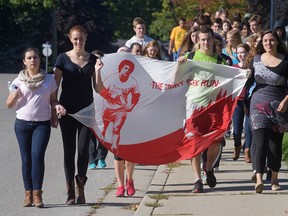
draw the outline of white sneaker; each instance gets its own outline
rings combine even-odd
[[[201,174],[202,183],[206,185],[207,183],[207,179],[206,172],[203,171]]]

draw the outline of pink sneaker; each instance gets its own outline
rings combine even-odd
[[[125,191],[125,190],[124,186],[119,186],[117,189],[117,191],[115,195],[117,197],[124,197]]]
[[[134,181],[132,180],[130,180],[126,182],[126,185],[127,195],[130,196],[134,195],[136,191],[135,190],[134,185]]]

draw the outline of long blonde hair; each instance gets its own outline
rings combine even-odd
[[[233,30],[235,29],[231,30],[227,33],[227,36],[230,35],[230,40],[227,42],[226,47],[226,51],[229,56],[233,59],[235,59],[235,57],[233,55],[233,50],[232,50],[233,48],[236,49],[238,45],[242,43],[240,32],[237,30]]]
[[[157,53],[156,54],[156,58],[160,60],[161,59],[161,55],[160,50],[161,49],[159,43],[155,40],[151,40],[153,41],[148,42],[145,47],[143,51],[143,56],[147,56],[148,58],[147,49],[150,47],[157,47],[158,49]]]

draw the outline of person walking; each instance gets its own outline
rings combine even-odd
[[[227,42],[225,47],[224,47],[222,51],[224,54],[229,56],[232,60],[233,65],[238,64],[239,62],[239,60],[237,56],[236,50],[238,45],[242,43],[240,32],[237,30],[233,30],[235,29],[231,30],[227,33],[227,39],[226,37]]]
[[[251,29],[251,34],[245,38],[244,38],[243,42],[245,43],[251,39],[251,37],[253,37],[258,33],[261,31],[262,31],[263,24],[263,20],[261,16],[257,15],[254,15],[249,19],[248,23],[249,21],[250,31]]]
[[[119,65],[119,69],[118,74],[114,74],[110,76],[104,80],[105,87],[101,93],[101,95],[104,99],[103,123],[104,125],[102,133],[103,137],[105,137],[109,124],[112,124],[112,143],[111,150],[114,154],[114,164],[115,170],[118,186],[115,196],[118,197],[123,197],[125,193],[124,179],[125,161],[121,158],[117,156],[118,152],[118,147],[121,137],[121,130],[124,124],[127,117],[128,113],[132,111],[134,107],[138,103],[140,95],[137,82],[131,75],[133,73],[135,66],[133,62],[129,60],[123,60]],[[128,196],[131,196],[135,194],[134,182],[133,177],[134,168],[135,164],[128,161],[126,161],[126,171],[127,175],[126,184],[126,191]],[[128,98],[131,93],[131,99]]]
[[[45,165],[44,161],[46,149],[50,138],[51,127],[57,127],[58,121],[56,113],[64,115],[66,111],[57,101],[57,85],[52,75],[47,74],[47,72],[40,69],[40,58],[39,51],[35,48],[27,48],[22,55],[22,59],[24,66],[24,70],[21,70],[17,77],[12,83],[9,88],[10,92],[6,102],[7,107],[10,108],[16,107],[16,119],[14,128],[20,151],[22,166],[22,174],[25,191],[24,207],[34,206],[40,208],[44,207],[44,204],[42,200],[42,188],[44,176]]]
[[[245,104],[244,104],[246,92],[246,88],[243,88],[242,92],[241,92],[235,108],[234,111],[232,118],[233,124],[233,130],[234,150],[232,159],[235,161],[239,158],[242,147],[242,137],[244,118],[245,120],[249,118],[245,118]],[[237,57],[238,61],[239,59],[239,63],[233,65],[234,67],[241,68],[245,69],[244,68],[243,66],[250,51],[250,48],[248,44],[239,44],[236,49]],[[250,150],[251,144],[250,140],[246,139],[246,136],[245,139],[245,146],[244,148],[245,162],[250,163],[251,163]],[[249,126],[248,124],[247,126],[245,121],[245,127],[248,127],[244,130],[247,131],[249,130]],[[247,135],[247,139],[249,137],[248,133]]]
[[[288,50],[288,42],[287,38],[285,25],[283,21],[279,20],[275,21],[275,22],[273,26],[273,31],[275,31],[279,37],[281,41],[285,44],[287,52]]]
[[[199,49],[194,52],[187,53],[185,56],[181,56],[178,58],[178,62],[184,62],[188,59],[205,62],[215,63],[222,64],[226,64],[226,60],[221,57],[215,53],[214,44],[214,38],[213,40],[214,35],[213,31],[210,27],[206,26],[201,26],[198,32],[198,37]],[[221,145],[218,141],[208,146],[207,157],[207,161],[205,169],[207,178],[207,183],[210,188],[214,188],[217,184],[217,180],[214,174],[213,166],[218,157],[220,153]],[[192,190],[193,193],[203,193],[203,183],[201,177],[201,161],[200,154],[199,154],[191,159],[191,163],[192,161],[192,166],[194,173],[196,179],[195,180],[194,188]],[[189,90],[186,96],[189,97]]]
[[[168,54],[171,55],[172,53],[173,57],[173,61],[177,61],[178,57],[178,52],[181,45],[183,41],[184,37],[186,33],[186,29],[185,27],[186,23],[186,19],[184,18],[180,18],[179,23],[179,25],[173,28],[171,32],[170,37],[169,47]]]
[[[89,170],[93,170],[97,168],[105,168],[106,166],[106,160],[105,162],[108,152],[108,151],[98,139],[92,134],[90,141],[89,148],[89,164],[88,168]],[[104,57],[104,53],[102,51],[98,50],[94,50],[94,51],[90,52],[94,55],[99,59],[103,58]]]
[[[73,46],[72,50],[60,54],[57,58],[54,69],[54,77],[58,86],[59,86],[62,80],[62,89],[60,97],[60,104],[64,106],[68,114],[73,114],[88,106],[93,103],[93,95],[92,82],[95,91],[100,92],[103,87],[100,71],[103,65],[101,61],[94,55],[85,50],[85,44],[87,37],[87,33],[83,26],[76,25],[72,27],[69,32],[69,39]],[[91,133],[90,129],[69,115],[63,115],[59,121],[62,135],[64,154],[64,166],[67,190],[67,205],[78,204],[85,204],[86,202],[84,191],[84,187],[87,180],[87,171],[89,159],[89,142],[91,137]],[[78,154],[77,163],[77,174],[74,182],[75,168],[75,157],[76,149]],[[75,182],[76,184],[76,195],[75,192]]]
[[[255,193],[262,193],[264,185],[263,184],[263,175],[265,168],[267,151],[269,150],[270,163],[269,166],[272,170],[271,184],[271,188],[273,191],[277,191],[281,189],[278,179],[278,173],[281,167],[282,151],[282,143],[284,132],[288,130],[287,114],[288,98],[286,87],[288,75],[288,59],[285,46],[278,37],[277,33],[270,30],[268,30],[263,33],[262,39],[257,48],[259,48],[257,53],[254,57],[251,65],[250,66],[252,76],[248,79],[256,80],[256,88],[255,88],[251,98],[250,111],[250,117],[253,135],[252,139],[255,144],[256,149],[255,154],[255,158],[256,178]]]
[[[140,44],[142,47],[143,48],[145,47],[147,43],[153,40],[152,38],[145,35],[146,29],[145,21],[141,18],[140,17],[136,17],[133,21],[133,29],[135,33],[135,35],[125,43],[125,46],[129,48],[130,48],[132,44],[136,42]]]
[[[123,197],[125,194],[125,189],[128,196],[132,196],[136,193],[133,176],[135,168],[135,163],[134,163],[124,160],[116,155],[114,155],[114,168],[118,186],[115,195],[117,197]],[[131,54],[136,55],[141,55],[142,53],[142,46],[138,43],[136,42],[131,45],[130,50],[131,48]],[[126,170],[126,186],[125,183],[125,168]],[[127,63],[131,64],[128,62],[127,62]]]

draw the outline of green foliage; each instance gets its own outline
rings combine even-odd
[[[283,143],[283,147],[282,145],[283,153],[283,158],[286,162],[288,166],[288,133],[286,133],[284,134]]]
[[[70,42],[67,36],[70,28],[75,25],[80,25],[84,26],[88,33],[88,37],[86,43],[86,47],[87,51],[92,51],[95,49],[99,49],[106,53],[110,51],[111,53],[111,48],[109,43],[111,42],[113,35],[113,22],[112,17],[107,16],[110,12],[108,14],[108,9],[104,6],[102,4],[103,1],[87,0],[61,0],[59,4],[59,8],[56,13],[57,18],[58,40],[58,51],[63,52],[68,50],[72,47]]]
[[[14,6],[18,6],[28,4],[32,5],[43,6],[45,8],[52,8],[56,6],[57,6],[57,2],[54,0],[0,0],[0,5],[9,5],[7,4]]]
[[[13,71],[18,72],[21,67],[21,63],[20,56],[23,50],[28,47],[37,47],[40,51],[42,47],[42,43],[49,39],[49,35],[51,24],[50,10],[45,9],[42,5],[30,4],[11,4],[1,5],[0,3],[0,46],[1,48],[0,53],[0,57],[2,61],[2,71],[6,72]]]
[[[51,43],[53,30],[52,25],[52,11],[56,10],[58,53],[67,50],[72,47],[67,37],[68,30],[74,25],[80,24],[86,28],[88,33],[87,50],[100,49],[106,52],[110,52],[115,51],[117,47],[112,47],[111,42],[121,39],[129,39],[134,33],[132,24],[134,17],[142,17],[146,22],[147,30],[146,34],[156,39],[163,40],[169,40],[170,32],[174,26],[178,25],[178,18],[185,17],[191,23],[196,15],[205,11],[214,12],[220,7],[224,7],[228,9],[231,15],[238,11],[244,16],[244,12],[259,11],[269,8],[267,5],[269,1],[260,1],[264,4],[255,6],[256,1],[250,0],[172,0],[111,0],[0,0],[0,57],[6,66],[15,67],[16,56],[20,56],[20,52],[27,46],[35,46],[42,50],[42,44],[47,41]],[[247,11],[246,5],[250,5],[251,11]],[[268,17],[266,11],[264,17]]]
[[[2,1],[0,3],[0,58],[3,62],[1,72],[18,72],[21,65],[21,61],[19,58],[23,50],[29,46],[37,47],[41,52],[42,48],[42,44],[48,41],[52,45],[52,9],[45,7],[50,5],[56,6],[55,1],[29,0],[17,1]],[[101,4],[102,1],[88,0],[62,0],[57,2],[57,9],[56,16],[58,28],[58,53],[69,50],[71,48],[71,44],[66,36],[69,29],[74,25],[83,25],[86,29],[88,33],[87,50],[100,49],[107,52],[109,48],[111,53],[110,41],[112,40],[113,32],[111,21],[106,15],[108,11]]]
[[[152,20],[151,14],[161,9],[161,1],[149,0],[144,1],[142,0],[129,0],[131,1],[123,0],[103,0],[102,5],[106,7],[108,12],[105,15],[111,19],[113,24],[114,31],[114,35],[113,39],[115,40],[120,38],[125,39],[129,38],[135,34],[133,30],[132,22],[135,17],[140,17],[145,20],[146,24],[148,30]],[[151,32],[146,32],[148,35],[153,37],[155,35],[151,35]]]
[[[162,1],[162,9],[160,12],[156,12],[152,13],[152,18],[153,16],[154,20],[151,24],[149,30],[150,28],[150,32],[154,35],[157,35],[157,38],[164,41],[169,39],[169,31],[171,30],[171,26],[173,27],[175,23],[175,15],[171,7],[170,0],[166,0]]]
[[[30,43],[37,44],[49,39],[49,33],[51,26],[51,19],[50,10],[44,7],[44,5],[52,5],[53,1],[30,0],[16,0],[4,1],[2,0],[0,4],[0,43],[1,47],[7,47],[12,45],[19,40],[20,41],[28,42]]]

